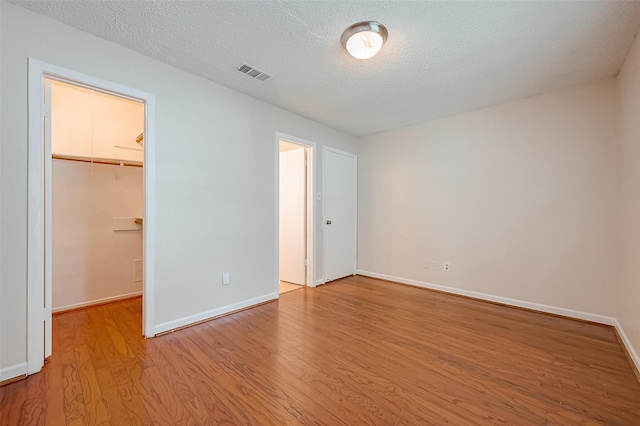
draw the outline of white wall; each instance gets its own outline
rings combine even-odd
[[[155,94],[156,101],[156,264],[155,323],[169,325],[231,305],[274,295],[275,269],[275,135],[277,131],[316,142],[320,153],[323,144],[356,153],[357,143],[355,138],[149,58],[5,2],[0,2],[1,12],[2,145],[1,149],[2,237],[1,306],[0,369],[8,369],[26,361],[26,281],[27,192],[27,57],[33,58]],[[316,243],[317,265],[322,265],[321,225],[319,220]],[[222,271],[230,271],[231,285],[221,287]],[[318,155],[317,171],[321,170],[322,157]],[[320,218],[321,203],[317,203],[317,213]],[[322,181],[318,173],[318,191]]]
[[[142,259],[142,226],[135,224],[134,217],[142,217],[143,207],[143,173],[140,167],[119,166],[87,163],[53,159],[52,166],[52,306],[54,311],[139,292],[142,290],[142,281],[134,281],[134,261]],[[130,230],[120,230],[119,221],[113,218],[130,218]]]
[[[619,176],[618,223],[618,270],[619,278],[617,290],[617,318],[635,351],[636,363],[640,363],[640,359],[637,354],[640,350],[640,182],[640,38],[637,37],[618,77],[618,88],[620,133],[618,159]]]
[[[414,126],[361,138],[359,142],[358,207],[358,269],[416,281],[605,316],[614,316],[616,269],[616,169],[617,111],[614,79],[486,108]],[[437,271],[423,268],[423,259],[439,262]],[[446,261],[452,262],[452,272],[443,272],[441,264]]]

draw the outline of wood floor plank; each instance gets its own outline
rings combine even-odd
[[[268,357],[259,356],[262,345],[254,339],[248,344],[241,334],[247,333],[245,328],[232,340],[225,334],[219,333],[212,327],[207,330],[208,341],[212,342],[218,348],[231,348],[235,349],[224,353],[223,363],[235,373],[249,379],[253,385],[263,390],[275,404],[292,415],[302,423],[307,424],[312,423],[314,418],[322,424],[331,424],[338,425],[345,423],[305,393],[299,391],[299,386],[296,387],[297,377],[284,369],[278,368],[278,364]],[[252,354],[251,358],[243,355],[245,354]]]
[[[27,396],[28,389],[34,381],[27,377],[27,379],[8,384],[4,386],[0,387],[0,424],[18,424],[21,422],[26,421],[26,415],[23,411]],[[33,386],[37,385],[36,381]]]
[[[118,387],[108,366],[104,367],[96,368],[96,376],[100,385],[101,392],[107,413],[109,419],[113,425],[131,425],[132,423],[122,399],[118,390]]]
[[[264,390],[254,384],[246,377],[238,373],[226,363],[224,359],[220,359],[221,353],[232,351],[228,348],[221,348],[217,350],[210,346],[208,339],[203,339],[200,333],[196,338],[190,333],[191,342],[195,344],[191,348],[192,353],[199,353],[199,359],[203,361],[203,357],[211,358],[215,364],[211,364],[205,374],[212,380],[219,380],[225,385],[220,393],[228,393],[241,401],[249,395],[253,403],[248,405],[241,405],[241,410],[248,416],[252,416],[251,424],[297,424],[296,418],[289,411],[278,409],[272,402]]]
[[[62,388],[64,400],[64,410],[67,424],[82,423],[88,424],[89,417],[85,403],[81,375],[75,350],[76,346],[82,343],[79,334],[75,330],[81,329],[84,322],[85,311],[74,311],[65,316],[61,321],[61,325],[58,330],[58,340],[60,344],[59,352],[61,358],[62,384]]]
[[[243,340],[243,346],[255,353],[262,359],[273,364],[280,372],[282,380],[286,380],[287,386],[315,401],[327,410],[334,411],[338,419],[349,424],[362,423],[362,417],[355,414],[361,410],[351,408],[347,400],[343,399],[334,391],[328,388],[325,382],[331,376],[314,373],[315,368],[298,357],[296,348],[291,349],[283,344],[274,345],[272,340],[268,338],[269,332],[260,328],[261,324],[252,321],[253,330],[257,332],[259,337],[264,336],[260,341],[260,345],[255,345],[253,338],[240,334],[234,340]],[[239,316],[223,318],[220,323],[239,320]],[[340,420],[334,420],[335,424],[340,424]],[[352,390],[355,394],[358,391]]]
[[[458,418],[458,424],[469,424],[469,420],[463,420],[456,411],[443,415],[438,404],[428,406],[418,397],[411,398],[410,393],[405,393],[398,381],[398,370],[393,370],[388,381],[382,374],[390,366],[395,364],[394,358],[389,358],[387,363],[373,365],[372,360],[379,352],[369,355],[366,363],[359,359],[353,358],[349,359],[348,353],[341,352],[333,346],[331,342],[322,340],[317,330],[314,334],[314,343],[320,343],[319,348],[315,350],[311,347],[297,346],[292,352],[298,352],[302,358],[314,359],[314,367],[324,371],[332,372],[333,376],[341,378],[342,382],[357,391],[344,394],[342,389],[333,389],[349,398],[350,395],[356,397],[356,401],[361,401],[360,395],[363,391],[371,400],[387,406],[392,402],[396,411],[402,411],[413,423],[420,422],[425,418],[429,418],[434,421],[447,422],[454,422]],[[364,406],[359,411],[364,413],[370,407]],[[396,398],[397,393],[402,393],[403,398]],[[480,419],[474,424],[485,424]],[[293,340],[283,336],[285,341]],[[352,374],[355,370],[362,374]],[[294,362],[289,357],[288,362]],[[332,355],[327,357],[327,353]],[[381,421],[378,417],[377,422]]]
[[[232,392],[225,392],[224,385],[216,373],[216,366],[207,354],[199,351],[189,340],[189,335],[185,334],[180,340],[184,346],[181,356],[181,362],[176,366],[186,378],[208,408],[208,412],[215,424],[252,424],[250,414],[237,403],[235,398],[231,397]],[[166,335],[161,338],[168,338]]]
[[[147,374],[158,374],[155,386],[156,393],[163,405],[166,409],[172,421],[176,424],[192,424],[197,422],[192,416],[193,413],[200,421],[209,422],[208,416],[205,412],[200,412],[196,409],[201,405],[192,389],[180,373],[177,367],[178,360],[167,360],[167,355],[171,353],[170,349],[162,352],[153,352],[153,361],[156,368],[144,370]]]
[[[86,345],[81,345],[76,347],[76,357],[78,364],[79,373],[82,389],[83,402],[87,413],[86,423],[94,425],[110,425],[106,408],[104,402],[101,389],[99,385],[94,366],[90,357],[89,351]]]
[[[62,424],[163,425],[371,424],[534,425],[542,424],[585,425],[640,425],[640,387],[612,328],[356,276],[313,289],[304,288],[281,295],[280,300],[149,340],[143,340],[140,298],[54,315],[53,353],[41,373],[0,388],[0,425]]]
[[[338,405],[348,407],[356,417],[348,423],[355,424],[365,423],[372,424],[386,424],[395,423],[394,411],[403,411],[406,419],[411,421],[411,423],[420,422],[425,418],[430,418],[435,421],[437,417],[435,412],[431,412],[428,417],[414,416],[413,411],[418,410],[416,406],[408,404],[407,401],[402,401],[394,407],[389,407],[388,389],[383,385],[379,385],[381,377],[377,376],[375,381],[363,380],[354,380],[349,374],[343,374],[341,366],[344,360],[337,361],[332,357],[324,358],[326,351],[316,352],[300,345],[291,346],[289,351],[281,355],[283,359],[283,365],[287,367],[295,367],[301,372],[303,380],[314,383],[314,388],[321,392],[327,390],[326,395],[329,399],[336,397],[334,407]],[[453,415],[448,418],[449,422],[457,416]],[[306,363],[306,359],[313,360],[312,364]],[[280,348],[287,343],[279,343]],[[290,340],[283,335],[284,341]],[[254,328],[258,322],[253,322]],[[394,391],[398,389],[393,385]]]

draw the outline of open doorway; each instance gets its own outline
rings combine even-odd
[[[281,294],[300,289],[306,286],[314,286],[313,253],[314,205],[313,153],[314,145],[308,142],[289,137],[279,137],[277,146],[278,162],[278,239],[279,243],[278,252],[278,282],[277,293]]]
[[[69,232],[75,235],[59,250],[71,249],[75,253],[91,259],[91,250],[119,255],[118,243],[110,241],[91,242],[91,238],[84,238],[85,244],[76,245],[81,228],[91,228],[91,217],[82,204],[96,203],[102,232],[107,226],[112,238],[116,232],[128,232],[128,239],[135,242],[131,262],[124,274],[132,276],[132,285],[114,295],[98,293],[106,289],[93,289],[82,295],[86,300],[57,300],[57,311],[142,294],[142,333],[146,338],[155,336],[154,304],[155,174],[155,97],[148,93],[30,58],[28,64],[29,157],[28,172],[27,335],[27,374],[35,374],[43,368],[45,358],[52,352],[53,270],[53,244],[52,231],[54,227],[52,198],[59,194],[65,194],[70,198],[57,200],[58,219],[68,222],[59,227],[58,236]],[[54,85],[75,91],[74,100],[69,102],[71,119],[57,124],[59,144],[52,147],[53,117],[58,111],[54,111],[53,100]],[[119,125],[105,105],[115,100],[129,106],[129,110],[117,114],[137,116],[135,129]],[[95,278],[88,265],[65,264],[66,253],[58,254],[60,271],[79,277]],[[125,210],[111,211],[101,202],[126,197],[134,199]],[[114,155],[104,151],[93,140],[105,133],[106,145],[129,154]],[[90,139],[92,143],[73,152],[63,145],[75,139]],[[98,256],[100,275],[111,275],[115,272],[104,264],[104,256]],[[94,118],[111,117],[102,129],[95,127]],[[133,195],[122,192],[129,184],[135,189]],[[65,186],[81,187],[79,192],[66,191]],[[94,199],[78,197],[82,192],[93,195]],[[71,292],[65,294],[77,296],[82,292]],[[53,178],[54,173],[59,177],[57,183]],[[71,126],[62,131],[60,126]],[[114,189],[116,182],[121,188]],[[92,116],[85,122],[86,115]]]
[[[44,86],[51,92],[51,189],[46,195],[51,197],[51,254],[50,259],[51,275],[51,305],[53,314],[120,300],[142,297],[142,237],[143,221],[144,103],[47,78]]]

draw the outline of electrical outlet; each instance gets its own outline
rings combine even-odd
[[[229,285],[230,283],[230,276],[229,272],[223,272],[222,277],[222,285]]]
[[[443,270],[446,272],[450,272],[451,270],[451,266],[450,262],[444,262],[443,265]]]
[[[422,267],[426,269],[430,268],[429,267],[429,261],[427,259],[423,259],[423,263]]]
[[[433,270],[437,270],[437,261],[431,261],[430,264],[430,269]]]

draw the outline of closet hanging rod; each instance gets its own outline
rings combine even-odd
[[[143,167],[143,163],[135,161],[103,159],[101,158],[96,158],[92,159],[84,157],[70,156],[66,155],[52,154],[52,158],[55,159],[73,161],[90,163],[99,164],[116,165],[120,165],[134,167]]]

